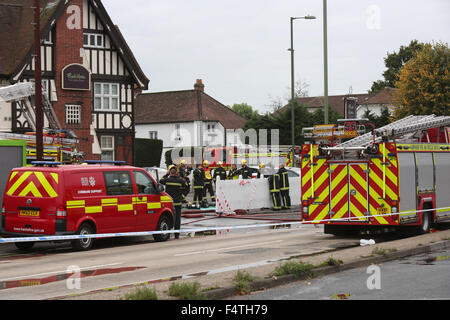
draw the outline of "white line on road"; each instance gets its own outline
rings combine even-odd
[[[17,277],[8,278],[4,279],[0,279],[0,282],[15,280],[20,279],[27,279],[32,277],[36,277],[45,275],[56,274],[60,274],[67,273],[67,270],[62,270],[64,271],[57,271],[44,273],[28,275]],[[123,264],[121,263],[111,263],[113,264],[109,264],[94,266],[92,266],[80,268],[80,271],[88,269],[97,269],[99,268],[113,266]]]
[[[267,244],[272,244],[276,243],[283,242],[283,240],[274,240],[276,241],[264,242],[253,244],[244,245],[231,247],[222,248],[207,250],[191,252],[186,253],[176,254],[174,255],[175,257],[191,255],[201,254],[214,252],[228,250],[242,248],[255,246],[259,246]]]

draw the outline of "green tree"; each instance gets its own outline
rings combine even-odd
[[[252,109],[254,108],[246,103],[241,103],[239,104],[233,104],[233,105],[230,109],[237,113],[243,117],[248,120],[252,118],[253,117],[258,115],[258,111]]]
[[[397,89],[393,96],[393,102],[397,107],[394,111],[394,117],[398,119],[410,115],[424,115],[431,114],[450,116],[450,110],[449,106],[450,100],[450,77],[449,73],[450,59],[450,51],[447,43],[437,43],[433,44],[426,44],[421,50],[417,52],[415,57],[408,61],[401,70],[395,85]]]
[[[399,72],[402,68],[410,59],[414,57],[417,52],[421,50],[424,46],[424,44],[420,43],[416,40],[412,40],[408,46],[401,46],[398,52],[388,53],[384,61],[386,69],[383,74],[384,80],[378,80],[373,83],[369,93],[375,93],[381,90],[386,87],[395,87],[395,83],[398,79]]]
[[[363,118],[367,118],[371,124],[372,123],[376,128],[380,128],[387,125],[391,123],[391,119],[392,117],[388,109],[389,108],[383,108],[381,113],[379,116],[375,115],[369,110],[368,110],[364,113]]]

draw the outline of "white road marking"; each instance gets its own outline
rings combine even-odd
[[[0,279],[0,282],[7,281],[15,280],[19,279],[27,279],[40,276],[54,274],[60,274],[67,273],[67,270],[62,270],[64,271],[57,271],[44,273],[28,275],[16,277],[8,278],[4,279]],[[113,264],[109,264],[94,266],[84,267],[80,268],[80,271],[88,269],[96,269],[104,267],[113,266],[123,264],[121,263],[111,263]]]
[[[207,250],[191,252],[186,253],[176,254],[174,255],[175,257],[193,255],[199,254],[210,253],[220,251],[230,250],[233,249],[244,248],[248,247],[259,246],[267,244],[272,244],[276,243],[283,242],[283,240],[274,240],[276,241],[264,242],[253,244],[243,245],[231,247],[222,248]]]

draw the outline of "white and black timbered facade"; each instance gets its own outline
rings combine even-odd
[[[149,81],[141,69],[119,30],[112,22],[100,0],[59,0],[56,5],[49,0],[47,5],[53,5],[48,12],[43,11],[42,15],[46,14],[51,16],[42,27],[41,61],[43,85],[54,108],[59,121],[63,128],[74,132],[80,140],[80,149],[85,152],[87,158],[99,158],[107,160],[123,160],[133,164],[135,127],[134,110],[134,97],[143,90],[147,89]],[[10,77],[10,82],[33,81],[34,75],[34,59],[31,45],[21,65],[17,67]],[[23,132],[31,130],[17,106],[11,105],[11,131],[16,132]]]

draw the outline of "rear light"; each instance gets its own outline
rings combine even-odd
[[[302,203],[302,216],[303,220],[308,220],[309,216],[308,217],[309,211],[309,201],[307,200],[303,200]]]
[[[1,212],[2,216],[6,216],[6,211],[5,207],[2,207]]]
[[[392,205],[391,209],[392,217],[393,220],[398,220],[399,217],[398,212],[398,201],[394,200],[393,202],[392,200]]]
[[[65,208],[59,208],[56,213],[56,218],[59,219],[65,219],[67,216],[67,212]]]

